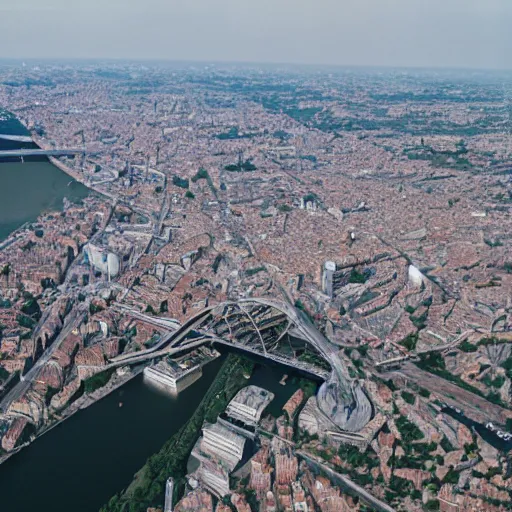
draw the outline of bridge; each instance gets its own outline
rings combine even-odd
[[[49,150],[41,149],[27,149],[5,150],[0,151],[0,158],[11,157],[41,156],[66,156],[80,154],[87,154],[87,151],[85,149],[75,148],[70,148],[66,149],[53,149]]]
[[[151,325],[157,328],[170,330],[174,331],[180,327],[180,324],[177,320],[161,317],[152,316],[141,313],[141,312],[128,307],[121,304],[115,304],[111,307],[115,310],[122,314],[127,314],[132,317],[146,323]]]
[[[118,356],[111,359],[105,367],[98,368],[98,371],[124,365],[138,363],[159,357],[185,351],[206,343],[218,343],[229,346],[281,363],[324,379],[317,395],[317,404],[321,412],[332,424],[334,429],[341,429],[352,432],[360,431],[372,417],[372,405],[358,382],[350,377],[346,366],[339,355],[339,348],[329,342],[303,314],[290,304],[272,299],[260,298],[250,298],[233,302],[229,301],[203,309],[175,331],[168,334],[154,347],[140,352]],[[291,329],[301,339],[293,341],[288,336]]]
[[[30,136],[16,135],[4,134],[0,134],[0,139],[10,141],[22,142],[27,143],[33,142],[32,138]]]

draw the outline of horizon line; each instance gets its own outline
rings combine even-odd
[[[456,66],[440,65],[416,65],[398,64],[394,65],[386,64],[345,64],[298,62],[266,61],[249,61],[213,59],[191,59],[156,57],[86,57],[82,56],[78,57],[53,57],[49,56],[43,57],[6,57],[0,56],[0,62],[6,61],[13,62],[32,62],[36,61],[41,62],[98,62],[149,63],[170,63],[196,65],[204,65],[213,66],[217,65],[228,66],[240,65],[247,66],[279,66],[346,69],[348,68],[363,69],[434,71],[455,71],[478,72],[512,72],[512,67],[508,68],[502,67],[491,67],[487,68],[481,67]]]

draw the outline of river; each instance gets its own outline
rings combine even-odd
[[[505,452],[512,450],[512,441],[507,441],[497,436],[498,435],[485,427],[485,425],[478,423],[465,416],[462,412],[458,413],[453,408],[447,407],[443,407],[442,412],[452,417],[469,428],[474,431],[486,442],[498,450]]]
[[[203,367],[203,376],[176,397],[171,396],[145,384],[140,375],[101,400],[63,422],[0,465],[0,512],[95,512],[115,494],[127,486],[149,456],[156,452],[191,416],[216,376],[222,362],[223,357]],[[23,163],[17,159],[0,162],[0,241],[26,222],[34,222],[43,211],[61,208],[63,197],[76,201],[89,193],[86,188],[49,163],[46,158],[32,157]],[[290,370],[279,366],[258,364],[248,384],[259,385],[273,392],[275,397],[267,412],[277,416],[284,404],[297,389],[298,383]],[[28,134],[23,126],[0,109],[0,133],[20,135]],[[0,140],[0,149],[13,149],[36,145]],[[278,384],[285,372],[291,376],[285,386]]]
[[[88,195],[89,191],[85,186],[75,181],[62,171],[50,163],[46,157],[28,157],[23,164],[19,158],[0,161],[0,241],[4,240],[10,233],[25,223],[35,221],[40,214],[49,210],[61,210],[64,196],[73,202],[82,199]],[[15,135],[29,135],[24,126],[6,112],[0,109],[0,133]],[[5,150],[23,148],[36,148],[36,144],[10,141],[0,139],[0,150]]]
[[[127,486],[138,469],[189,419],[214,379],[222,362],[223,357],[204,367],[202,377],[175,398],[143,383],[142,375],[135,378],[120,388],[88,408],[77,413],[0,465],[0,512],[95,512],[115,494]],[[275,398],[266,411],[277,416],[284,404],[296,390],[298,384],[289,370],[276,365],[258,365],[247,383],[265,387],[275,394]],[[291,376],[283,387],[279,382],[285,372]]]
[[[143,383],[140,375],[90,407],[77,413],[29,445],[0,466],[0,511],[5,512],[96,512],[111,496],[124,488],[150,455],[157,451],[190,417],[215,377],[221,364],[219,359],[203,368],[203,377],[176,397],[159,392]]]

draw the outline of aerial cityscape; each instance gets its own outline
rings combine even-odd
[[[397,0],[386,5],[375,0],[251,3],[228,0],[185,2],[91,0],[78,8],[60,0],[22,0],[0,9],[0,512],[501,512],[512,510],[512,80],[510,24],[512,8],[502,0],[486,2]]]

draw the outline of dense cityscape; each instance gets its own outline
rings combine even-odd
[[[193,416],[101,510],[105,512],[244,512],[455,511],[501,512],[512,508],[512,104],[512,74],[483,72],[152,63],[30,63],[0,65],[0,125],[12,128],[0,138],[19,137],[19,155],[0,150],[0,158],[30,160],[36,148],[64,173],[91,190],[87,196],[42,213],[0,241],[0,462],[8,460],[56,425],[140,375],[174,394],[194,385],[211,361],[222,359],[221,369]],[[287,395],[284,405],[272,408],[274,392],[247,382],[257,365],[279,365]]]

